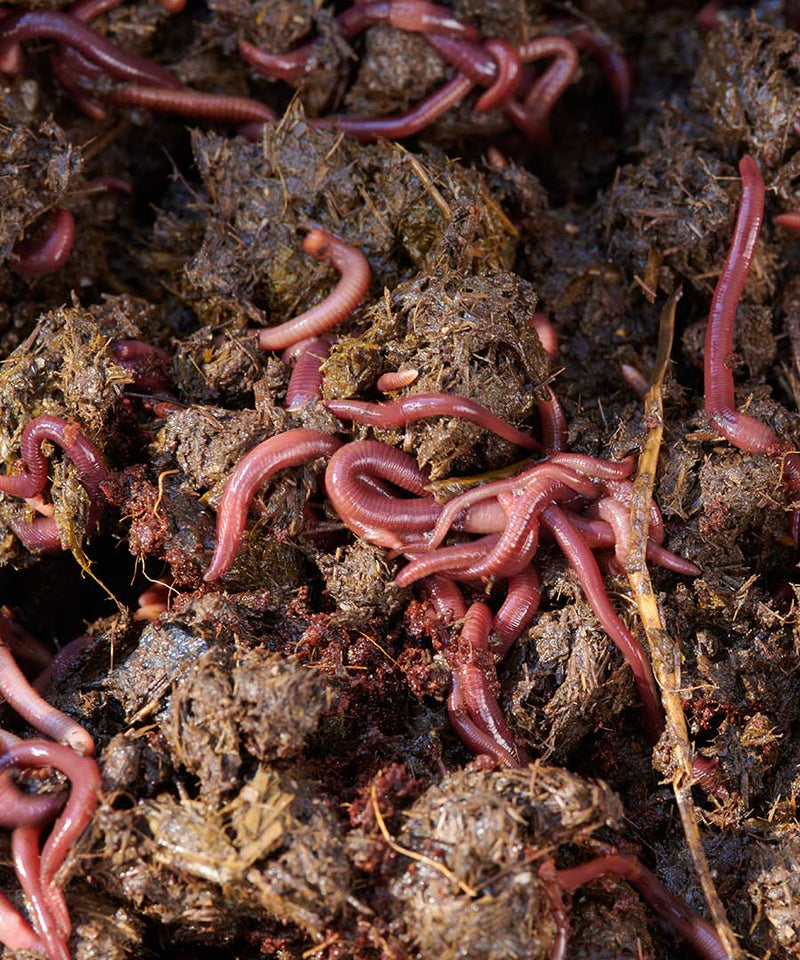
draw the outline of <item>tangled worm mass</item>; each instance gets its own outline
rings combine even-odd
[[[198,481],[193,504],[206,520],[206,537],[195,536],[194,572],[178,574],[163,551],[164,577],[143,590],[127,624],[156,625],[199,600],[256,594],[242,588],[257,543],[300,542],[307,558],[363,547],[385,563],[384,594],[405,597],[405,628],[414,618],[445,678],[436,706],[449,725],[456,755],[476,771],[538,771],[543,744],[521,723],[503,682],[542,614],[559,608],[553,583],[569,583],[620,656],[649,751],[665,749],[666,711],[641,632],[608,584],[626,571],[632,544],[641,540],[648,564],[686,592],[705,569],[681,552],[683,527],[650,499],[646,532],[633,521],[637,443],[587,444],[582,407],[587,398],[568,395],[558,382],[574,330],[556,323],[532,291],[516,332],[548,373],[524,384],[524,414],[504,415],[497,395],[477,398],[422,349],[411,350],[426,285],[419,287],[407,329],[390,350],[374,331],[391,327],[403,296],[385,289],[389,260],[414,260],[414,242],[400,252],[402,225],[378,216],[380,241],[364,237],[355,212],[337,208],[330,192],[324,223],[294,215],[274,254],[331,291],[325,296],[273,276],[250,278],[249,302],[238,301],[234,283],[210,305],[175,294],[166,336],[147,335],[157,324],[100,318],[96,345],[113,399],[115,435],[82,404],[66,402],[68,374],[33,362],[27,380],[46,385],[33,405],[16,401],[3,416],[2,518],[17,565],[63,561],[70,551],[87,572],[93,545],[123,530],[140,506],[130,494],[147,445],[163,459],[145,512],[154,529],[174,475],[190,475],[190,438],[164,470],[169,422],[201,410],[223,435],[228,412],[254,417],[246,445],[232,431],[224,475]],[[423,262],[428,284],[457,271],[488,242],[478,199],[514,239],[543,202],[525,164],[548,154],[560,114],[589,76],[614,106],[614,124],[625,118],[635,96],[634,73],[618,42],[587,15],[543,15],[521,40],[490,35],[449,8],[422,0],[336,4],[282,51],[263,49],[257,23],[240,23],[223,44],[209,31],[242,82],[221,82],[153,53],[153,33],[134,50],[111,28],[121,0],[80,0],[63,10],[9,9],[0,13],[0,72],[17,90],[45,64],[48,97],[104,136],[163,116],[211,125],[220,153],[242,140],[271,164],[273,139],[299,124],[309,137],[331,137],[330,168],[343,142],[411,141],[395,157],[412,157],[422,192],[445,221],[435,247],[399,273],[406,285]],[[10,860],[19,888],[0,894],[0,941],[9,949],[64,960],[74,955],[76,934],[65,890],[66,873],[92,881],[91,857],[77,858],[107,800],[103,787],[105,737],[48,701],[93,639],[83,634],[54,655],[44,647],[35,671],[26,652],[42,646],[24,630],[25,614],[6,596],[0,617],[0,686],[12,730],[0,730],[0,820],[10,835]],[[789,503],[784,546],[800,543],[800,456],[779,422],[741,411],[735,391],[737,313],[758,253],[772,163],[749,144],[730,165],[717,239],[728,248],[713,277],[695,399],[707,436],[773,464],[781,475],[774,496]],[[622,879],[658,916],[678,949],[711,960],[732,956],[729,931],[698,913],[609,831],[603,839],[556,842],[526,857],[529,881],[548,918],[529,956],[567,959],[574,939],[573,895],[586,886]],[[341,96],[331,110],[303,110],[290,100],[330,69],[331,44],[354,60],[383,30],[418,40],[444,78],[409,105],[387,114],[348,112]],[[82,219],[96,198],[136,200],[140,185],[109,171],[85,182],[83,193],[65,191],[21,216],[3,251],[11,283],[48,284],[81,267]],[[423,138],[447,129],[448,120],[490,132],[478,149],[519,222],[500,210],[484,185],[466,202],[445,157],[436,184],[421,173]],[[180,339],[206,326],[210,335],[190,361],[200,376],[227,338],[261,376],[241,390],[235,365],[214,405],[198,402],[179,380],[189,365]],[[714,757],[701,754],[704,730],[695,715],[692,775],[699,802],[722,809],[736,794]],[[481,473],[441,476],[419,437],[469,437]],[[373,843],[388,836],[375,786],[384,771],[377,765],[370,778],[342,793],[352,816],[371,783]],[[660,387],[635,365],[617,356],[620,384],[634,404]],[[389,849],[440,870],[471,904],[482,894],[440,861],[389,841]],[[609,267],[595,265],[550,300],[553,316]],[[800,217],[784,192],[768,227],[791,239]],[[248,245],[276,225],[259,221],[247,239],[220,218],[213,229],[234,238],[250,271]],[[653,247],[638,285],[655,301],[663,255]],[[160,4],[158,32],[193,19],[181,0]],[[502,377],[506,355],[480,346],[466,362]],[[292,525],[275,523],[270,495],[303,500]],[[339,614],[330,593],[310,575],[302,599]],[[312,932],[321,952],[345,942],[332,919]],[[385,942],[380,955],[361,929],[352,956],[409,956]],[[357,862],[379,885],[393,868],[373,853]],[[299,176],[275,165],[287,211]],[[643,206],[626,215],[670,220],[670,212]],[[184,189],[179,183],[165,199],[165,224]],[[367,918],[376,912],[350,895],[347,908]],[[412,788],[389,804],[392,815],[414,800]],[[493,274],[507,276],[514,257],[498,255]],[[109,288],[127,297],[126,283],[108,268]],[[579,237],[582,228],[553,220],[563,237]],[[699,26],[716,24],[717,10],[703,10]],[[784,130],[786,144],[800,135],[794,119]],[[196,197],[185,208],[196,214],[210,200]],[[196,225],[188,221],[181,236],[188,248]],[[645,415],[636,428],[642,438],[652,426]],[[451,759],[435,758],[443,778]],[[376,206],[362,183],[365,209]],[[394,643],[402,627],[385,625]],[[37,738],[16,736],[28,724]]]

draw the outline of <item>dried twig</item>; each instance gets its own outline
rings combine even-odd
[[[625,566],[649,644],[654,673],[660,688],[666,719],[664,742],[669,746],[674,764],[672,783],[689,851],[717,932],[730,960],[741,960],[741,951],[714,884],[702,844],[691,792],[692,776],[692,753],[680,694],[681,680],[680,670],[681,656],[678,644],[665,631],[645,560],[653,488],[663,434],[663,409],[662,386],[672,347],[676,306],[681,294],[679,288],[666,304],[661,316],[658,352],[645,401],[645,423],[648,433],[642,448],[631,504],[631,538]]]

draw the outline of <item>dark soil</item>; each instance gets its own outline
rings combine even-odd
[[[408,364],[421,372],[410,392],[442,390],[473,398],[515,424],[531,424],[550,384],[568,413],[570,449],[613,458],[638,453],[647,430],[641,402],[622,378],[622,363],[650,375],[664,299],[681,285],[675,346],[664,389],[666,424],[654,495],[666,520],[666,546],[702,568],[695,579],[651,571],[666,627],[680,645],[682,697],[695,749],[718,762],[728,799],[695,795],[711,871],[746,955],[771,960],[800,956],[800,682],[800,593],[779,462],[732,449],[703,416],[703,339],[710,300],[728,249],[740,193],[738,158],[755,156],[767,183],[767,213],[736,325],[737,403],[800,446],[800,241],[770,217],[800,207],[800,11],[794,2],[727,6],[709,34],[697,27],[697,3],[585,0],[568,9],[606,32],[630,60],[637,85],[625,119],[595,58],[581,54],[582,75],[553,111],[550,143],[530,147],[499,117],[473,114],[474,98],[411,142],[366,144],[308,124],[308,117],[336,113],[392,114],[406,109],[452,74],[423,38],[381,26],[347,42],[333,20],[342,5],[295,0],[198,0],[173,18],[151,1],[121,7],[99,23],[113,41],[170,65],[195,88],[267,100],[283,117],[255,144],[228,130],[110,108],[104,121],[83,117],[54,80],[45,43],[26,45],[26,73],[0,81],[0,457],[10,471],[25,422],[44,412],[78,421],[114,471],[99,534],[87,539],[88,500],[71,463],[56,452],[49,463],[55,514],[67,553],[41,558],[26,551],[7,525],[35,515],[22,500],[0,496],[0,602],[53,652],[83,634],[91,639],[59,672],[51,698],[95,736],[104,789],[97,812],[63,870],[75,958],[343,960],[549,960],[557,934],[535,864],[547,854],[564,867],[616,848],[635,854],[678,896],[705,913],[669,785],[655,769],[629,670],[595,619],[574,576],[551,545],[540,548],[543,607],[500,671],[501,704],[536,764],[511,772],[474,758],[447,725],[447,630],[431,618],[421,592],[394,587],[397,560],[351,536],[325,509],[318,464],[281,472],[258,492],[240,556],[218,585],[202,583],[215,541],[215,510],[230,471],[254,444],[294,426],[348,433],[320,404],[293,415],[283,410],[288,368],[256,348],[251,330],[306,310],[332,290],[334,271],[301,251],[306,229],[315,222],[365,253],[373,281],[325,364],[324,397],[377,400],[376,377]],[[605,879],[575,894],[566,960],[661,960],[684,955],[627,883]],[[467,422],[442,418],[394,431],[352,430],[411,451],[436,481],[508,467],[520,451]],[[63,270],[29,279],[8,269],[16,242],[41,235],[49,211],[66,204],[76,217],[76,245]],[[560,3],[455,0],[456,13],[488,35],[519,42],[565,10]],[[240,39],[283,53],[319,37],[318,67],[302,82],[275,83],[253,75],[236,53]],[[139,339],[165,349],[169,359],[138,380],[109,350],[116,339]],[[398,845],[467,877],[482,894],[468,901],[442,873],[385,842],[374,808]],[[150,623],[136,617],[137,598],[155,582],[169,585],[169,608]],[[526,320],[541,309],[559,331],[560,357],[552,364]],[[634,630],[641,630],[626,579],[606,578],[610,597]],[[3,833],[1,888],[22,907]],[[98,176],[127,177],[133,194],[96,189]],[[2,725],[31,736],[6,707]],[[496,146],[509,162],[486,159]]]

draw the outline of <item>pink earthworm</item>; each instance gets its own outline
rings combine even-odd
[[[620,114],[625,116],[629,109],[633,91],[633,78],[630,63],[615,41],[596,25],[590,26],[584,23],[553,19],[546,24],[548,29],[565,28],[564,36],[580,51],[588,52],[598,63],[614,93]]]
[[[549,463],[562,465],[591,478],[606,481],[622,481],[630,477],[633,469],[633,458],[629,456],[620,461],[612,461],[583,454],[568,452],[557,452],[546,459]]]
[[[64,793],[58,793],[33,796],[23,791],[14,783],[9,774],[0,775],[0,826],[12,828],[43,823],[53,820],[64,803]],[[2,751],[7,751],[17,744],[22,742],[3,731]]]
[[[55,517],[37,517],[30,521],[17,521],[12,519],[9,524],[13,532],[28,551],[34,553],[42,555],[51,555],[59,553],[64,549]],[[96,519],[94,510],[90,514],[90,522]]]
[[[518,50],[511,44],[496,37],[485,42],[484,49],[494,58],[497,65],[497,77],[493,84],[480,97],[476,103],[474,108],[477,113],[484,113],[501,107],[513,97],[520,82],[522,71],[522,63]]]
[[[585,472],[578,467],[575,471],[568,464],[552,458],[527,468],[513,477],[496,481],[468,490],[452,499],[445,504],[429,538],[429,549],[433,550],[443,541],[460,513],[465,512],[465,518],[483,501],[497,498],[500,494],[513,493],[521,493],[532,479],[543,472],[553,474],[552,466],[564,467],[571,482],[578,484],[582,492],[587,498],[592,499],[601,493],[584,475],[585,483],[576,474]],[[567,455],[581,464],[594,459],[580,455]]]
[[[336,128],[361,141],[368,142],[380,139],[399,140],[414,136],[432,124],[447,112],[457,106],[470,92],[475,84],[463,74],[458,74],[430,95],[417,103],[411,110],[404,114],[388,117],[356,117],[345,115],[334,115],[309,121],[311,125],[321,128]]]
[[[791,211],[779,214],[772,217],[772,222],[777,225],[793,231],[800,231],[800,211]]]
[[[15,259],[10,262],[9,266],[11,270],[20,275],[28,277],[44,276],[54,272],[61,268],[69,256],[74,242],[75,226],[73,215],[68,209],[61,207],[54,212],[46,236],[40,241],[21,240],[13,247],[12,254]]]
[[[476,540],[439,549],[429,553],[412,547],[403,549],[403,553],[411,560],[395,577],[396,586],[406,587],[423,578],[440,573],[449,573],[454,575],[469,568],[486,557],[496,544],[500,534],[488,534]]]
[[[372,25],[384,23],[409,32],[434,33],[476,40],[481,36],[476,29],[456,19],[449,9],[421,0],[392,0],[392,2],[368,2],[355,4],[341,13],[336,19],[337,26],[346,39],[351,39]],[[316,65],[321,48],[319,41],[313,41],[289,53],[269,54],[246,42],[239,43],[239,51],[243,59],[258,72],[271,78],[291,81],[301,77]]]
[[[350,315],[365,297],[369,288],[371,276],[369,265],[361,251],[319,228],[314,228],[305,237],[303,245],[304,252],[329,263],[341,274],[339,282],[334,290],[325,300],[296,317],[277,326],[259,331],[258,338],[259,347],[264,350],[282,350],[307,339],[318,337],[330,330]]]
[[[29,11],[8,15],[0,21],[0,57],[12,46],[28,39],[40,38],[53,39],[64,45],[75,48],[114,79],[171,88],[179,88],[182,84],[172,72],[142,57],[125,51],[106,40],[103,36],[83,22],[68,14],[49,10],[45,11]]]
[[[476,755],[487,755],[509,768],[515,769],[519,767],[519,759],[499,745],[492,736],[487,733],[473,721],[468,712],[467,705],[460,678],[455,672],[452,677],[451,688],[448,698],[448,715],[452,726],[464,744],[470,748]]]
[[[713,925],[696,914],[682,901],[677,898],[635,857],[617,853],[596,858],[574,867],[554,871],[555,881],[564,892],[571,893],[587,883],[602,877],[613,876],[624,878],[635,888],[679,939],[686,942],[697,955],[705,960],[727,960],[728,955],[719,938]]]
[[[598,482],[599,488],[609,497],[617,501],[626,507],[630,506],[633,494],[633,483],[629,480],[602,480]],[[649,529],[649,535],[655,543],[660,545],[663,541],[665,535],[663,519],[657,505],[652,500],[650,504]]]
[[[625,382],[640,399],[644,399],[650,388],[648,380],[637,368],[625,363],[621,364],[621,374]]]
[[[93,638],[89,635],[82,635],[66,643],[57,653],[50,663],[36,678],[33,684],[34,689],[43,696],[50,692],[54,684],[61,683],[66,677],[72,664],[80,653],[89,643]]]
[[[605,521],[592,519],[565,509],[566,514],[591,549],[600,548],[614,548],[616,543],[615,535],[611,526]],[[696,576],[703,572],[695,564],[677,555],[648,539],[646,547],[646,556],[647,560],[672,571],[685,575]],[[621,509],[626,509],[620,504]]]
[[[397,429],[417,420],[443,416],[466,419],[516,445],[529,450],[538,450],[541,446],[536,439],[493,414],[483,405],[466,398],[440,393],[419,393],[380,404],[350,400],[327,401],[326,406],[335,416],[361,424],[386,429]]]
[[[29,683],[17,665],[6,643],[8,633],[7,620],[0,614],[0,693],[12,708],[36,729],[57,741],[64,742],[81,754],[91,754],[94,749],[94,742],[90,734],[79,724],[70,717],[46,702]]]
[[[565,91],[576,79],[579,71],[579,57],[575,45],[565,37],[539,37],[522,46],[519,51],[522,62],[527,63],[547,58],[554,58],[545,72],[534,82],[522,105],[512,99],[504,107],[511,121],[532,141],[542,142],[547,140],[549,118],[555,105]]]
[[[376,384],[376,388],[380,391],[386,393],[401,389],[413,383],[419,377],[419,371],[414,367],[407,368],[385,373],[380,376]]]
[[[474,567],[469,568],[468,574],[475,577],[504,576],[519,572],[529,564],[536,550],[538,539],[536,533],[542,512],[551,502],[572,498],[575,493],[588,498],[599,495],[595,485],[587,478],[562,466],[545,463],[529,480],[519,494],[505,493],[497,496],[502,504],[505,497],[514,498],[508,522],[492,552]]]
[[[257,445],[242,458],[227,481],[217,511],[217,535],[215,548],[209,567],[204,576],[206,583],[216,580],[229,569],[240,548],[246,525],[250,504],[258,488],[278,470],[299,465],[330,455],[341,446],[341,441],[317,430],[293,429],[274,436]]]
[[[628,629],[614,609],[607,595],[597,563],[589,548],[564,511],[553,503],[545,509],[542,516],[571,565],[576,572],[586,598],[604,629],[623,655],[631,668],[642,705],[646,726],[652,740],[657,741],[665,726],[659,698],[651,667],[642,646]]]
[[[445,577],[437,575],[433,575],[423,580],[423,587],[439,619],[446,624],[461,620],[465,617],[467,609],[462,592],[454,582]]]
[[[5,894],[0,893],[0,944],[12,951],[30,951],[36,953],[44,952],[44,945],[28,923],[17,910]]]
[[[530,565],[523,570],[509,578],[507,596],[494,618],[492,629],[500,641],[491,648],[497,660],[501,662],[512,645],[528,626],[538,610],[541,598],[541,581],[536,568]]]
[[[165,351],[154,345],[138,340],[119,340],[111,343],[107,349],[116,364],[122,367],[134,376],[134,387],[146,391],[168,390],[172,385],[169,373],[171,359]]]
[[[471,605],[466,613],[458,643],[454,673],[463,696],[468,714],[475,725],[489,735],[502,751],[514,758],[516,768],[529,763],[530,759],[525,750],[518,745],[492,690],[488,670],[495,671],[488,663],[488,642],[492,621],[491,609],[484,603],[478,602]]]
[[[353,519],[364,528],[401,534],[426,531],[433,525],[441,509],[432,497],[424,495],[427,477],[417,466],[413,457],[397,449],[376,441],[359,441],[343,445],[330,459],[325,476],[325,488],[337,514],[348,527]],[[388,498],[363,482],[363,475],[389,482],[414,495],[412,499]]]
[[[23,474],[0,476],[0,492],[19,497],[33,497],[44,489],[47,478],[47,461],[41,450],[42,442],[49,441],[60,447],[77,468],[84,486],[92,500],[97,496],[101,483],[108,479],[109,474],[99,450],[86,438],[77,425],[51,415],[43,414],[28,423],[22,431],[21,446]]]
[[[41,826],[16,827],[12,832],[11,841],[12,862],[30,907],[35,927],[41,937],[49,960],[71,960],[64,933],[60,930],[56,917],[51,914],[41,880],[40,841],[42,830]]]
[[[276,119],[276,114],[267,106],[253,99],[222,94],[209,94],[190,89],[175,89],[164,86],[124,85],[113,88],[109,98],[118,105],[138,107],[157,113],[175,114],[195,119],[203,119],[236,125],[269,123]]]
[[[554,327],[545,313],[539,312],[535,312],[528,321],[531,328],[536,332],[541,344],[551,361],[554,362],[558,359],[559,353],[558,337]]]
[[[752,262],[763,217],[765,187],[756,162],[746,155],[739,164],[743,190],[731,245],[713,297],[705,339],[704,373],[705,389],[705,413],[716,429],[735,446],[748,452],[768,453],[775,447],[776,437],[771,428],[754,418],[736,411],[732,368],[729,364],[733,351],[733,340],[736,312]]]
[[[549,401],[539,401],[538,408],[541,423],[542,439],[542,449],[544,453],[550,454],[566,450],[568,426],[566,416],[561,405],[552,389],[548,387]]]
[[[53,767],[67,776],[71,785],[70,794],[65,807],[49,834],[42,851],[40,879],[51,913],[54,901],[49,894],[49,889],[70,848],[86,827],[96,807],[101,783],[100,773],[95,762],[91,757],[81,756],[67,746],[43,741],[25,741],[14,746],[0,757],[0,773],[12,767]]]
[[[294,362],[286,394],[285,407],[288,411],[296,411],[321,398],[322,384],[322,374],[321,369],[330,352],[331,344],[328,338],[313,338],[302,341],[284,352],[282,358],[285,363]]]

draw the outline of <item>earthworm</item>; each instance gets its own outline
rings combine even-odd
[[[47,703],[31,685],[17,665],[5,641],[7,631],[6,618],[0,615],[0,693],[12,708],[36,729],[57,741],[64,742],[81,754],[91,754],[94,749],[94,742],[90,734],[79,724],[61,711]]]
[[[480,728],[469,716],[460,678],[455,672],[452,677],[451,688],[448,698],[448,715],[452,726],[462,741],[467,746],[477,755],[487,755],[502,763],[507,767],[515,769],[520,765],[518,759],[495,741],[493,737]]]
[[[250,504],[258,488],[277,471],[292,466],[296,466],[332,454],[342,442],[328,434],[315,430],[293,429],[274,436],[257,445],[242,458],[227,481],[217,511],[217,533],[215,549],[209,567],[204,576],[206,583],[216,580],[229,569],[240,548],[247,521]]]
[[[294,364],[287,389],[285,407],[289,411],[296,411],[307,406],[313,401],[321,398],[322,378],[321,367],[329,355],[331,344],[327,338],[312,338],[302,341],[284,352],[282,359],[287,363],[293,360]]]
[[[621,374],[625,382],[640,399],[644,399],[650,388],[649,382],[639,370],[631,365],[624,363],[621,366]]]
[[[39,846],[42,830],[41,826],[16,827],[11,834],[11,851],[14,868],[30,907],[35,927],[39,933],[46,950],[48,960],[71,960],[64,933],[59,930],[56,919],[50,912],[41,880],[40,850]]]
[[[206,119],[235,125],[270,122],[276,119],[275,113],[264,104],[252,99],[222,94],[210,94],[188,89],[172,89],[143,85],[127,85],[116,87],[109,97],[119,105],[139,107],[155,112],[175,114],[196,119]]]
[[[24,470],[23,474],[0,476],[0,492],[19,497],[32,497],[41,492],[47,481],[47,461],[41,450],[42,442],[49,441],[58,445],[75,465],[90,498],[94,498],[99,491],[100,484],[108,478],[108,472],[99,450],[85,436],[77,425],[51,415],[43,414],[28,423],[23,430],[21,440],[22,465]]]
[[[434,524],[440,510],[433,497],[424,495],[428,477],[419,470],[413,457],[388,445],[374,441],[358,441],[343,446],[330,458],[325,476],[325,489],[336,511],[346,526],[353,519],[366,528],[398,534],[426,531]],[[387,481],[414,495],[412,499],[389,498],[365,484],[362,479],[363,474]]]
[[[736,411],[732,368],[729,363],[733,350],[734,327],[737,309],[751,265],[763,217],[765,187],[756,162],[748,155],[741,159],[739,166],[743,190],[733,237],[723,269],[714,292],[705,339],[704,373],[706,414],[719,432],[737,447],[748,452],[766,453],[775,445],[775,433],[759,420]]]
[[[467,610],[463,595],[459,588],[453,581],[438,575],[432,575],[423,581],[424,589],[439,618],[446,624],[451,623],[464,618]]]
[[[507,596],[494,618],[492,629],[501,642],[491,648],[497,660],[501,661],[512,645],[527,627],[537,612],[541,598],[541,583],[537,570],[531,565],[509,578]]]
[[[491,687],[488,670],[493,668],[484,663],[487,659],[489,634],[492,624],[492,613],[485,603],[478,602],[471,605],[466,613],[458,643],[454,673],[457,678],[469,716],[477,726],[490,736],[500,749],[514,758],[517,768],[531,761],[528,755],[516,742]]]
[[[397,429],[417,420],[443,416],[465,419],[524,449],[537,450],[541,447],[536,439],[493,414],[486,407],[470,399],[442,393],[420,393],[380,404],[350,400],[335,400],[326,402],[326,407],[339,418],[384,429]]]
[[[10,520],[9,525],[14,533],[26,549],[30,552],[45,555],[51,555],[61,552],[64,548],[62,544],[55,517],[37,517],[30,521],[22,521]],[[95,519],[92,515],[93,511],[90,515],[90,522]]]
[[[544,453],[549,454],[566,450],[567,444],[567,438],[568,426],[566,416],[560,403],[551,388],[547,387],[550,399],[546,401],[539,401],[537,406],[540,418],[542,434],[542,449]]]
[[[355,117],[344,115],[335,115],[310,121],[311,125],[323,128],[336,128],[361,141],[371,141],[379,139],[398,140],[413,136],[432,124],[445,113],[459,104],[473,88],[473,82],[463,74],[458,74],[433,93],[419,102],[405,114],[389,117]]]
[[[411,366],[407,368],[382,374],[376,382],[376,388],[380,391],[386,393],[401,389],[413,383],[419,377],[419,371]]]
[[[371,2],[355,4],[338,15],[335,22],[345,38],[350,40],[373,24],[386,23],[397,28],[412,32],[434,33],[476,40],[481,36],[475,28],[456,19],[449,9],[421,0],[393,0],[393,2]],[[262,51],[252,44],[242,41],[239,45],[239,51],[244,60],[258,72],[271,78],[290,81],[301,77],[315,66],[320,48],[319,41],[313,41],[289,53],[271,54]]]
[[[54,212],[46,236],[39,241],[23,240],[14,245],[12,252],[14,259],[9,264],[10,269],[20,275],[30,277],[44,276],[56,271],[64,265],[72,249],[75,233],[75,223],[72,213],[62,206]]]
[[[83,635],[69,641],[56,653],[51,662],[34,680],[33,687],[40,695],[45,696],[52,688],[54,683],[61,683],[66,678],[72,664],[80,653],[89,643],[93,638],[89,635]]]
[[[320,303],[296,317],[277,326],[259,331],[258,342],[262,350],[281,350],[307,339],[318,337],[331,329],[348,317],[364,298],[369,288],[371,276],[369,265],[361,251],[319,228],[313,228],[303,240],[303,250],[316,258],[330,263],[341,275],[336,288]]]
[[[567,20],[548,20],[547,28],[566,28],[565,37],[575,45],[578,50],[587,52],[596,59],[614,93],[620,114],[626,115],[629,109],[633,90],[633,78],[630,64],[627,58],[612,39],[595,25],[591,27],[584,23],[573,23]]]
[[[10,951],[29,951],[37,953],[43,952],[45,946],[30,926],[13,905],[5,894],[0,893],[0,943]]]
[[[108,351],[115,363],[130,372],[134,378],[133,384],[139,389],[147,391],[167,390],[172,386],[169,370],[171,359],[165,351],[154,345],[138,340],[118,340],[109,344]]]
[[[791,211],[772,216],[772,222],[777,225],[795,231],[800,231],[800,211]]]
[[[403,550],[404,555],[411,561],[395,576],[395,584],[401,587],[409,586],[418,580],[439,573],[448,573],[454,575],[469,568],[486,557],[491,549],[495,546],[499,538],[499,534],[488,534],[476,540],[441,548],[430,553],[412,548]]]
[[[41,857],[41,881],[46,897],[48,889],[71,847],[86,827],[95,809],[101,784],[100,773],[93,758],[79,755],[69,747],[54,743],[33,740],[18,743],[0,757],[0,773],[14,766],[28,767],[53,767],[66,775],[71,783],[70,794],[65,807],[52,829],[45,843]]]
[[[0,21],[0,56],[13,45],[29,39],[40,38],[52,39],[78,50],[89,60],[101,67],[110,77],[120,80],[171,88],[178,88],[183,85],[172,72],[143,57],[127,52],[112,44],[96,31],[71,15],[49,10],[45,11],[31,11],[8,15]]]
[[[590,477],[605,481],[624,481],[631,475],[633,468],[633,458],[629,456],[620,461],[612,461],[583,454],[568,452],[558,452],[548,457],[547,463],[559,464]]]
[[[656,912],[679,939],[686,941],[697,954],[705,960],[727,960],[727,953],[719,939],[713,925],[696,914],[682,901],[677,898],[635,857],[623,854],[613,854],[599,857],[574,867],[555,871],[555,879],[561,889],[569,893],[598,878],[608,876],[618,876],[627,880]]]
[[[497,65],[497,76],[492,86],[483,93],[476,103],[474,108],[477,113],[485,113],[502,106],[513,97],[519,84],[522,71],[522,61],[516,48],[506,41],[495,38],[487,41],[484,45],[485,50],[494,58]]]
[[[526,96],[523,105],[512,99],[504,106],[507,114],[514,124],[532,141],[546,141],[548,134],[548,121],[553,108],[564,92],[577,78],[579,67],[578,53],[573,43],[563,37],[539,37],[520,47],[519,54],[524,63],[552,57],[553,61],[547,69],[535,82]]]
[[[595,559],[582,537],[559,506],[552,504],[543,511],[542,518],[551,531],[570,564],[576,572],[586,598],[604,629],[623,655],[631,668],[642,705],[646,725],[652,740],[657,741],[665,725],[660,702],[650,664],[641,645],[624,624],[614,609],[608,597]]]
[[[7,772],[0,776],[0,826],[10,828],[48,822],[54,818],[64,803],[64,794],[54,793],[37,796],[31,796],[20,789]],[[3,742],[4,752],[17,744]],[[9,736],[4,733],[4,742]]]
[[[552,363],[557,360],[559,353],[559,348],[557,334],[551,322],[545,313],[540,312],[536,312],[529,319],[529,326],[536,332],[542,346]]]

